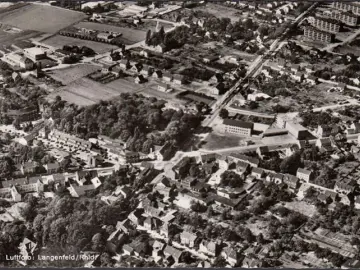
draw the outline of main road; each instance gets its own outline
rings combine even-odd
[[[206,127],[211,127],[214,121],[220,112],[230,101],[238,92],[243,82],[244,82],[260,69],[265,60],[274,52],[278,51],[279,42],[283,41],[291,28],[295,27],[303,17],[307,15],[318,3],[314,3],[305,11],[296,18],[293,23],[289,25],[289,26],[284,32],[281,36],[274,40],[270,46],[268,51],[262,55],[259,56],[250,66],[248,70],[247,74],[243,79],[239,79],[232,88],[228,91],[218,100],[214,106],[214,110],[211,116],[207,118],[202,122],[202,126]],[[284,44],[280,43],[281,47]]]

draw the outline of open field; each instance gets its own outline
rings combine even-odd
[[[98,66],[91,65],[87,64],[80,64],[82,65],[78,65],[68,68],[53,70],[47,73],[50,76],[54,79],[61,82],[65,85],[71,83],[71,82],[86,76],[91,73],[101,68]]]
[[[112,49],[118,49],[118,47],[114,45],[97,42],[88,40],[84,40],[65,36],[57,35],[54,36],[49,38],[42,41],[43,43],[57,48],[61,48],[65,45],[87,46],[88,47],[94,50],[96,53],[101,54],[109,51]]]
[[[31,38],[37,37],[42,34],[38,32],[37,31],[27,30],[22,30],[15,28],[15,29],[10,26],[6,25],[0,25],[0,44],[3,46],[9,46],[14,43],[18,41],[27,40]]]
[[[203,6],[195,8],[194,10],[199,10],[205,12],[207,12],[219,18],[230,18],[232,22],[235,22],[239,20],[239,18],[243,12],[234,8],[221,5],[219,5],[211,3],[207,3],[206,6]]]
[[[102,100],[109,100],[117,97],[122,93],[130,92],[141,91],[144,86],[138,85],[129,80],[133,78],[122,79],[118,79],[108,84],[104,85],[84,77],[74,80],[67,85],[59,88],[54,92],[48,95],[48,99],[52,100],[58,95],[63,99],[71,103],[76,104],[80,106],[85,106],[94,104]]]
[[[122,33],[122,37],[117,38],[127,45],[133,44],[138,42],[144,40],[146,35],[146,31],[137,30],[128,28],[121,27],[105,24],[96,23],[92,22],[81,22],[77,24],[76,23],[75,27],[80,28],[86,28],[95,30],[100,31],[110,31]]]
[[[47,5],[39,4],[28,4],[24,5],[20,5],[15,6],[11,6],[7,9],[1,10],[0,15],[0,22],[24,29],[50,33],[53,33],[72,24],[82,20],[87,17],[84,13],[69,10]]]
[[[245,139],[245,137],[233,136],[227,134],[222,136],[214,133],[210,133],[205,139],[206,140],[203,141],[207,143],[203,144],[202,148],[208,150],[214,150],[223,148],[227,148],[240,146],[242,145],[241,141]]]

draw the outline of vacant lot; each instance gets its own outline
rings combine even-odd
[[[24,29],[45,32],[50,33],[54,33],[72,24],[82,20],[87,17],[84,13],[69,10],[47,5],[39,4],[29,4],[25,5],[19,5],[14,8],[14,6],[11,6],[7,9],[2,10],[0,14],[0,22]]]
[[[49,38],[42,41],[43,43],[60,49],[65,45],[87,46],[88,47],[94,50],[96,53],[101,54],[109,51],[112,49],[118,49],[118,47],[114,45],[107,44],[93,41],[85,40],[69,37],[59,35],[55,35],[55,36]]]
[[[86,76],[91,73],[99,69],[101,67],[88,64],[82,64],[80,65],[74,66],[69,68],[61,69],[54,70],[47,73],[50,76],[54,79],[61,82],[65,85],[66,85],[76,80]]]
[[[133,44],[138,42],[144,40],[146,35],[146,31],[138,30],[127,28],[110,25],[91,22],[81,22],[77,24],[76,23],[75,27],[82,28],[86,28],[95,30],[100,31],[111,31],[115,32],[122,33],[122,35],[119,39],[124,43],[127,45]]]
[[[286,202],[284,206],[289,209],[303,214],[309,217],[312,217],[315,213],[316,215],[317,211],[314,205],[311,205],[303,201],[293,201],[291,202]]]

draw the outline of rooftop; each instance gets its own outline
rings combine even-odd
[[[224,119],[223,124],[225,125],[234,126],[247,129],[252,129],[254,124],[252,123],[238,120],[230,119]]]

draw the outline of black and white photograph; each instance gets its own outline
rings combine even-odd
[[[52,0],[27,1],[3,0],[0,6],[0,268],[220,268],[360,269],[360,2],[341,1],[149,0]]]

